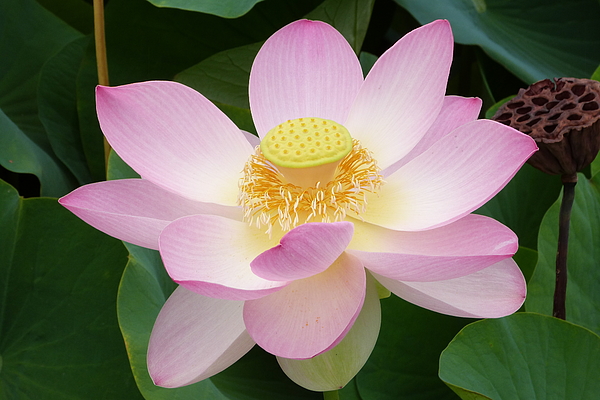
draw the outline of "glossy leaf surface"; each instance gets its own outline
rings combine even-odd
[[[11,171],[21,173],[31,173],[37,176],[42,186],[42,194],[50,196],[61,196],[77,186],[73,176],[55,155],[44,128],[38,116],[37,87],[41,67],[52,55],[68,43],[80,37],[79,33],[32,0],[8,0],[0,3],[0,25],[3,31],[11,34],[4,34],[0,43],[0,52],[3,58],[0,68],[0,133],[0,165]]]
[[[594,0],[554,1],[535,0],[525,2],[517,0],[450,0],[431,2],[425,2],[418,0],[395,0],[404,7],[422,24],[441,18],[447,19],[451,22],[456,41],[462,44],[479,45],[494,59],[528,84],[547,78],[560,77],[589,77],[600,62],[600,4]]]
[[[167,7],[200,12],[209,14],[213,14],[221,17],[230,18],[236,18],[248,12],[254,5],[263,0],[148,0],[157,7]]]
[[[571,399],[591,400],[596,399],[600,388],[600,337],[585,328],[554,318],[532,313],[519,313],[502,319],[478,321],[464,328],[449,345],[440,358],[440,377],[463,399],[477,399],[510,400],[517,399],[548,400]]]
[[[394,400],[398,399],[425,400],[448,400],[457,398],[437,377],[439,355],[461,328],[472,320],[446,316],[423,309],[393,296],[381,300],[382,312],[382,326],[377,344],[369,360],[356,378],[358,390],[362,398],[367,399]]]
[[[115,310],[115,301],[119,279],[126,261],[127,253],[121,242],[105,235],[88,226],[59,205],[55,199],[21,199],[11,186],[0,180],[0,313],[0,357],[2,369],[0,376],[0,399],[95,399],[118,398],[137,399],[141,398],[126,362],[127,358],[118,326]]]
[[[578,182],[575,188],[575,198],[571,216],[567,268],[568,274],[566,308],[567,320],[586,327],[600,334],[600,263],[600,175],[595,175],[592,180],[587,180],[583,174],[579,174]],[[525,304],[526,310],[552,315],[558,230],[558,223],[560,200],[557,200],[545,215],[541,225],[538,242],[539,258],[534,274],[528,286],[528,297]]]

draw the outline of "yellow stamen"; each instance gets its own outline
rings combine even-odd
[[[375,161],[368,150],[362,147],[357,140],[353,140],[350,152],[339,163],[331,180],[319,183],[313,187],[305,187],[290,183],[277,167],[263,155],[261,150],[258,146],[255,153],[245,165],[244,176],[241,180],[239,202],[243,208],[245,220],[259,228],[263,226],[267,227],[266,233],[270,233],[274,225],[278,224],[284,232],[306,222],[335,222],[343,220],[349,215],[360,218],[360,214],[366,210],[366,201],[367,193],[375,193],[383,182],[383,177]]]

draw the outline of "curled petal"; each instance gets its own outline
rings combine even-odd
[[[352,327],[342,341],[333,348],[310,359],[299,360],[277,357],[279,364],[288,377],[304,388],[315,391],[330,391],[342,388],[357,374],[367,361],[374,347],[378,337],[381,320],[381,309],[375,281],[371,276],[367,275],[367,289],[364,303],[360,313]]]
[[[480,98],[467,98],[456,96],[446,96],[441,110],[433,124],[413,149],[405,156],[381,173],[385,176],[388,176],[429,148],[436,142],[448,134],[455,129],[468,122],[476,120],[481,110],[482,102]]]
[[[374,272],[392,279],[403,281],[435,281],[451,279],[471,274],[513,255],[518,250],[518,238],[508,227],[488,217],[471,214],[443,227],[417,232],[394,231],[374,225],[355,221],[355,233],[348,252],[361,259],[365,267]]]
[[[352,256],[343,253],[326,271],[308,278],[295,281],[279,291],[263,298],[246,301],[244,308],[244,320],[251,337],[264,349],[272,354],[286,358],[299,359],[311,358],[333,347],[341,341],[356,319],[364,301],[366,286],[365,271],[359,260]]]
[[[378,281],[392,292],[405,300],[424,308],[444,314],[461,317],[482,318],[499,318],[513,313],[519,309],[525,300],[526,292],[526,283],[520,269],[512,259],[506,259],[473,274],[458,278],[443,281],[427,282],[402,282],[374,274]]]
[[[194,200],[236,206],[238,191],[237,183],[244,164],[253,151],[252,147],[237,127],[213,104],[201,94],[190,88],[175,82],[153,81],[114,87],[99,86],[96,92],[98,117],[102,130],[108,141],[122,159],[144,178],[168,190]]]
[[[374,153],[380,168],[385,169],[406,155],[422,138],[434,121],[442,106],[453,53],[453,36],[448,22],[439,20],[414,30],[402,38],[382,55],[373,66],[360,90],[352,107],[345,125],[353,136],[361,141],[362,145]]]
[[[251,266],[253,272],[264,279],[284,281],[290,281],[305,278],[324,271],[340,256],[352,239],[353,229],[353,224],[349,222],[337,222],[335,223],[307,223],[299,226],[285,234],[278,245],[262,253],[252,261]]]
[[[150,338],[148,352],[148,369],[151,377],[156,385],[170,388],[188,385],[210,377],[230,366],[250,350],[255,344],[245,329],[242,316],[243,302],[208,298],[179,287],[171,295],[158,315]]]
[[[392,229],[409,231],[429,229],[447,224],[466,215],[486,202],[505,186],[523,164],[538,149],[532,138],[502,124],[488,120],[477,120],[463,125],[437,142],[410,162],[386,178],[386,182],[377,194],[368,197],[368,210],[360,215],[365,221]]]
[[[254,122],[260,137],[264,137],[269,130],[287,120],[305,117],[314,117],[328,119],[341,123],[345,121],[351,104],[363,80],[360,64],[353,50],[341,34],[331,26],[319,21],[300,20],[292,23],[279,30],[266,41],[255,58],[250,75],[249,90],[250,105]]]
[[[251,271],[250,263],[256,256],[275,244],[275,239],[269,240],[268,236],[242,222],[218,216],[208,215],[193,215],[176,220],[165,228],[159,238],[159,248],[166,270],[174,281],[192,291],[206,296],[232,300],[246,300],[262,297],[281,289],[287,282],[266,280],[257,276]]]
[[[161,188],[144,179],[125,179],[95,183],[80,187],[69,194],[59,199],[59,203],[68,209],[87,223],[104,232],[121,240],[141,246],[153,249],[158,249],[158,238],[161,231],[171,222],[180,217],[193,214],[214,214],[241,219],[242,215],[238,207],[229,207],[189,200]]]

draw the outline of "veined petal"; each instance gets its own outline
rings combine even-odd
[[[122,159],[144,178],[168,190],[194,200],[229,205],[237,205],[238,183],[244,164],[254,150],[240,131],[217,107],[195,90],[175,82],[153,81],[114,87],[99,86],[96,91],[98,117],[102,130],[108,141]]]
[[[263,298],[246,301],[244,308],[244,320],[248,331],[253,339],[264,349],[272,354],[286,358],[299,359],[307,359],[324,352],[338,344],[349,330],[360,312],[365,297],[366,285],[365,271],[359,260],[352,256],[343,253],[326,271],[308,278],[295,281],[279,291]]]
[[[208,378],[227,368],[249,351],[255,344],[246,331],[243,321],[243,302],[217,299],[201,296],[182,287],[178,287],[169,298],[159,313],[150,338],[148,350],[148,371],[156,385],[170,388],[188,385]]]
[[[255,58],[250,75],[249,88],[250,105],[254,122],[260,137],[264,137],[269,130],[287,120],[306,117],[314,117],[328,119],[341,123],[345,121],[351,104],[363,81],[360,64],[353,50],[341,34],[331,26],[319,21],[300,20],[292,23],[279,30],[266,41]]]
[[[237,207],[220,206],[216,204],[199,202],[187,199],[161,188],[144,179],[124,179],[94,183],[80,187],[67,195],[59,199],[59,203],[68,209],[84,221],[105,233],[121,240],[152,249],[158,249],[158,238],[161,231],[171,222],[180,217],[193,214],[214,214],[241,220],[242,216],[241,210]]]
[[[484,216],[471,214],[443,227],[417,232],[390,230],[379,226],[357,221],[355,223],[355,233],[347,252],[359,258],[367,269],[392,279],[403,281],[435,281],[451,279],[471,274],[513,255],[518,249],[518,238],[509,228],[494,220]]]
[[[165,228],[159,238],[159,248],[166,270],[174,281],[192,291],[206,296],[234,300],[244,300],[262,297],[281,289],[288,282],[272,281],[258,277],[251,271],[250,262],[259,254],[277,243],[275,239],[270,239],[262,232],[242,222],[218,216],[208,215],[193,215],[176,220]]]
[[[333,348],[310,359],[299,360],[277,357],[279,364],[288,377],[304,388],[315,391],[330,391],[342,388],[357,374],[367,361],[376,343],[380,329],[381,317],[380,303],[374,278],[367,274],[367,289],[364,303],[362,309],[352,327],[342,341]]]
[[[448,22],[440,20],[421,27],[410,32],[384,53],[373,66],[360,90],[352,107],[345,125],[353,137],[360,140],[363,146],[373,152],[380,168],[385,169],[406,155],[421,139],[433,123],[443,103],[453,50],[453,36]]]
[[[502,124],[489,120],[477,120],[463,125],[434,144],[426,151],[388,177],[377,194],[368,197],[368,209],[360,215],[365,221],[395,230],[422,230],[444,225],[463,217],[486,202],[505,186],[523,164],[538,149],[532,138]]]
[[[506,259],[468,276],[443,281],[429,282],[402,282],[374,274],[375,278],[393,293],[405,300],[427,309],[452,316],[479,318],[497,318],[511,314],[519,309],[525,300],[526,292],[526,283],[520,269],[512,259]]]
[[[405,156],[400,160],[382,172],[383,176],[388,176],[431,147],[436,142],[448,134],[455,129],[466,123],[477,119],[481,109],[482,103],[481,99],[477,98],[468,98],[456,96],[446,96],[441,110],[433,124],[413,149]]]
[[[335,223],[306,223],[295,228],[283,236],[278,245],[262,253],[251,262],[252,271],[257,275],[265,279],[281,281],[290,281],[309,277],[324,271],[339,257],[349,244],[353,233],[353,224],[349,222],[337,222]]]

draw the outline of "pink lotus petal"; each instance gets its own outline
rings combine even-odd
[[[242,130],[241,131],[246,139],[250,144],[253,148],[260,145],[260,138],[253,134],[249,132]]]
[[[288,282],[272,281],[261,278],[251,272],[250,261],[276,243],[276,239],[270,239],[261,231],[250,227],[245,223],[218,216],[208,215],[195,215],[178,219],[165,228],[159,238],[159,248],[166,270],[174,281],[192,291],[206,296],[232,300],[245,300],[258,298],[280,290]]]
[[[481,99],[477,98],[467,98],[456,96],[446,96],[441,110],[433,124],[414,148],[405,156],[399,161],[382,171],[383,176],[388,176],[431,147],[437,141],[465,123],[473,121],[477,119],[481,109],[482,103]]]
[[[443,103],[453,50],[453,36],[448,22],[440,20],[431,23],[410,32],[384,53],[373,66],[358,94],[345,124],[352,136],[361,141],[362,145],[373,152],[380,168],[385,169],[406,155],[422,138],[434,121]]]
[[[287,120],[305,117],[315,117],[328,119],[341,123],[345,121],[351,104],[363,80],[361,68],[357,58],[351,47],[339,32],[329,25],[319,21],[300,20],[292,23],[281,29],[269,38],[261,48],[254,61],[250,75],[249,90],[250,105],[254,122],[260,137],[264,137],[269,130]]]
[[[262,253],[251,262],[252,271],[257,275],[265,279],[281,281],[290,281],[309,277],[326,270],[343,252],[352,238],[353,230],[353,224],[349,222],[337,222],[335,223],[307,223],[299,226],[285,234],[278,245]]]
[[[242,318],[243,302],[208,298],[179,287],[169,298],[158,315],[150,339],[148,350],[148,369],[151,377],[156,385],[169,388],[184,386],[206,379],[227,368],[249,351],[255,344],[246,331]]]
[[[155,81],[132,84],[118,87],[97,87],[97,111],[102,131],[111,145],[123,160],[144,178],[168,190],[194,200],[229,205],[237,205],[238,188],[237,183],[244,165],[254,150],[235,125],[213,104],[198,92],[176,82]]]
[[[368,198],[368,210],[360,215],[365,221],[395,230],[419,230],[428,229],[450,223],[466,215],[486,202],[505,186],[523,164],[538,149],[532,138],[502,124],[489,120],[478,120],[463,125],[437,142],[426,151],[388,177],[378,193]]]
[[[279,364],[288,377],[304,388],[315,391],[330,391],[342,388],[357,374],[364,365],[372,352],[378,337],[381,320],[381,309],[375,281],[371,276],[367,274],[367,289],[364,303],[362,309],[352,327],[342,341],[333,348],[310,359],[299,360],[277,357]]]
[[[144,179],[127,179],[95,183],[83,186],[59,199],[59,203],[68,209],[87,223],[107,234],[130,243],[153,249],[158,249],[158,238],[161,231],[172,221],[183,216],[194,214],[215,214],[232,218],[241,219],[242,214],[238,208],[198,202],[183,198],[161,188]]]
[[[423,231],[414,232],[396,231],[357,221],[355,225],[355,234],[347,252],[358,257],[369,270],[392,279],[404,281],[435,281],[451,279],[471,274],[513,255],[518,249],[518,238],[509,228],[490,218],[472,214],[439,228]]]
[[[485,318],[497,318],[511,314],[519,309],[525,300],[526,292],[526,284],[523,276],[517,264],[511,259],[505,259],[482,270],[467,276],[444,281],[428,282],[402,282],[394,280],[375,274],[375,278],[383,285],[398,296],[421,307],[444,314],[462,317]]]
[[[246,301],[244,308],[244,320],[248,331],[253,339],[265,350],[280,357],[296,359],[305,359],[313,357],[333,347],[341,341],[354,322],[363,304],[366,288],[365,271],[358,259],[343,253],[326,271],[308,278],[295,281],[276,293],[259,299]]]

